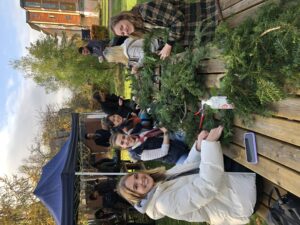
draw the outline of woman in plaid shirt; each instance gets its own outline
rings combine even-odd
[[[161,59],[164,59],[170,55],[174,43],[177,42],[186,47],[192,44],[195,37],[196,28],[200,26],[200,29],[203,33],[202,41],[206,42],[212,40],[217,22],[216,16],[217,12],[217,9],[215,0],[199,0],[198,2],[189,4],[184,2],[183,0],[169,0],[165,1],[159,0],[152,1],[135,6],[131,11],[126,11],[122,12],[118,15],[111,18],[111,28],[114,33],[119,36],[131,36],[139,38],[142,38],[145,33],[154,28],[168,28],[169,36],[168,34],[168,39],[165,45],[159,53]]]

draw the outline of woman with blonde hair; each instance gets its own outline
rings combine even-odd
[[[167,129],[163,127],[145,131],[138,134],[126,134],[122,132],[117,132],[112,135],[110,139],[111,146],[127,149],[132,160],[135,161],[141,160],[144,161],[148,161],[152,160],[159,161],[167,163],[182,163],[186,158],[189,150],[187,145],[182,141],[171,137]]]
[[[242,173],[238,172],[230,173],[224,172],[223,156],[220,144],[218,141],[224,127],[213,128],[210,132],[204,131],[200,133],[187,158],[183,164],[177,165],[166,171],[159,169],[154,173],[151,171],[144,171],[129,174],[121,178],[117,188],[120,195],[121,195],[137,208],[140,212],[145,213],[152,219],[160,219],[166,216],[170,217],[174,219],[192,222],[207,222],[212,225],[231,225],[246,224],[249,222],[249,218],[253,213],[256,200],[256,196],[255,173]]]
[[[128,64],[128,59],[124,53],[123,47],[121,46],[112,46],[114,47],[109,47],[105,48],[104,52],[103,53],[105,60],[106,60],[111,63],[120,63],[127,66]]]

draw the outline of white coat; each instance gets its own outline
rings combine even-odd
[[[121,46],[123,47],[124,52],[125,56],[129,59],[129,65],[138,67],[142,67],[143,66],[144,56],[144,52],[143,48],[144,44],[144,39],[135,39],[130,37],[128,38],[127,38]],[[150,49],[151,52],[153,52],[157,51],[159,47],[159,43],[157,39],[153,39],[151,42]]]
[[[256,199],[255,173],[230,173],[224,172],[223,157],[220,144],[219,142],[214,142],[202,141],[201,154],[196,150],[194,145],[189,154],[184,164],[177,165],[166,172],[168,176],[198,168],[200,168],[199,174],[194,174],[186,176],[181,176],[172,180],[157,183],[155,191],[151,193],[144,208],[147,215],[153,219],[159,219],[167,216],[179,220],[183,220],[193,222],[202,222],[206,221],[212,225],[230,225],[245,224],[249,222],[249,218],[252,214]]]

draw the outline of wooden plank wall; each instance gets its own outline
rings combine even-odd
[[[269,188],[275,184],[280,187],[296,195],[300,196],[300,129],[300,90],[298,90],[294,96],[279,102],[272,106],[274,113],[268,118],[255,115],[255,120],[252,125],[246,126],[237,118],[234,121],[234,137],[230,147],[224,147],[224,154],[254,171],[265,178],[265,182]],[[233,28],[249,17],[254,17],[257,9],[268,2],[265,0],[220,0],[222,10],[224,17]],[[205,66],[201,72],[201,76],[206,76],[207,80],[206,85],[210,87],[214,86],[219,87],[219,80],[223,77],[226,70],[224,63],[221,59],[210,59],[205,62]],[[255,132],[257,140],[257,146],[259,157],[259,162],[256,166],[246,162],[243,138],[244,133],[249,131]],[[260,212],[266,212],[266,206],[267,190],[261,206]]]

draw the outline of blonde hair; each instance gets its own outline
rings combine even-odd
[[[119,194],[120,195],[130,203],[133,205],[134,205],[140,202],[145,197],[147,193],[143,195],[137,193],[131,190],[126,187],[125,183],[128,177],[137,173],[140,173],[147,174],[153,178],[155,184],[160,181],[161,181],[165,180],[166,176],[165,174],[166,170],[165,167],[159,167],[149,170],[140,171],[135,173],[130,173],[122,177],[119,182],[117,186],[117,191]]]
[[[128,135],[120,132],[115,132],[113,133],[112,134],[109,141],[110,142],[110,146],[115,148],[119,148],[121,147],[117,145],[116,142],[118,135],[124,135],[122,134],[126,135]]]
[[[144,26],[144,22],[142,17],[141,16],[138,12],[139,5],[132,10],[130,11],[124,11],[117,15],[111,18],[110,27],[113,33],[116,35],[114,28],[116,24],[122,20],[126,20],[130,22],[133,26],[134,28],[134,32],[129,36],[137,38],[143,38],[144,34],[148,31],[147,30]]]
[[[127,66],[128,64],[128,59],[124,53],[123,47],[121,46],[115,46],[111,47],[106,47],[103,53],[106,60],[111,63],[120,63]]]

